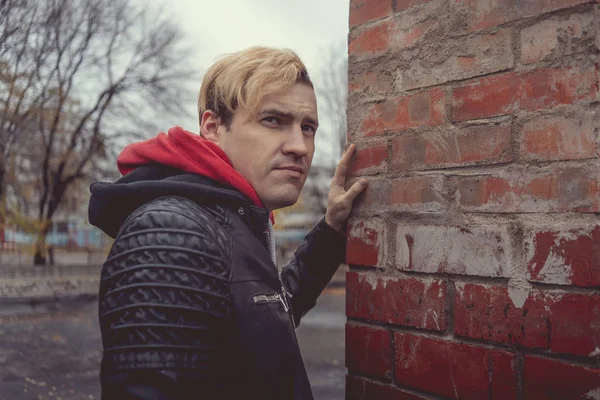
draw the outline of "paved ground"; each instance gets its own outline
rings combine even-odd
[[[0,400],[26,399],[53,400],[88,400],[99,399],[98,368],[101,355],[101,344],[97,321],[97,302],[83,302],[43,307],[32,310],[27,306],[3,310],[0,314]],[[299,339],[316,400],[342,400],[344,396],[344,289],[328,289],[320,299],[316,308],[304,318],[298,330]]]

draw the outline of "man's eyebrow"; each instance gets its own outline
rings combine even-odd
[[[258,112],[259,117],[260,116],[268,114],[275,115],[283,118],[290,119],[294,119],[295,115],[291,112],[285,111],[278,109],[272,108],[268,108],[270,109],[265,109]],[[309,116],[305,116],[305,119],[310,123],[316,126],[319,126],[318,121],[313,118]]]

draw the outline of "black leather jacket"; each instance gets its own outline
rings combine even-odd
[[[312,308],[344,257],[344,237],[322,221],[309,233],[289,264],[278,273],[267,249],[268,211],[252,206],[247,198],[236,191],[222,187],[205,178],[168,169],[161,166],[141,167],[114,184],[93,183],[89,213],[91,222],[116,239],[102,270],[100,290],[99,316],[104,350],[101,371],[102,398],[106,400],[129,399],[167,400],[176,399],[313,399],[294,330],[303,315]]]

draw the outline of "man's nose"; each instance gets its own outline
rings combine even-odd
[[[299,157],[307,156],[308,152],[308,143],[307,145],[308,138],[304,134],[301,126],[296,126],[294,125],[288,135],[286,135],[286,140],[283,147],[283,152],[287,154],[294,154]]]

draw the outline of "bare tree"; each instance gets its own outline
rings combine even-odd
[[[338,161],[342,154],[347,141],[347,131],[346,108],[348,94],[348,70],[347,48],[345,43],[336,43],[329,48],[323,61],[321,69],[317,71],[317,93],[320,110],[319,111],[320,119],[324,122],[319,129],[320,143],[327,146],[331,162],[313,166],[304,189],[304,197],[311,208],[321,214],[326,212],[329,185]]]
[[[11,74],[28,76],[23,87],[28,91],[21,94],[28,111],[27,120],[34,119],[36,150],[33,154],[37,162],[30,170],[32,180],[39,184],[36,198],[39,229],[35,258],[35,263],[45,263],[45,239],[53,217],[64,200],[68,190],[79,180],[89,178],[96,170],[90,167],[106,157],[112,142],[129,132],[135,131],[137,116],[150,106],[155,114],[182,112],[181,102],[187,98],[189,85],[185,85],[193,75],[184,62],[184,50],[181,46],[181,35],[177,26],[164,16],[162,10],[151,11],[128,0],[24,0],[37,11],[28,14],[23,29],[29,30],[30,42],[41,48],[36,52],[23,50],[29,69]],[[16,119],[13,104],[16,100],[12,99],[5,103],[6,119]],[[8,51],[10,65],[15,65],[17,53]],[[19,132],[21,124],[13,130]]]
[[[18,136],[23,136],[31,133],[30,126],[38,110],[38,106],[43,91],[38,76],[46,61],[49,54],[48,39],[39,34],[39,28],[44,22],[42,2],[38,0],[3,0],[0,7],[0,164],[0,201],[4,212],[5,177],[7,170],[7,158],[13,153]]]
[[[348,94],[348,66],[347,47],[345,42],[334,44],[328,49],[321,68],[318,72],[318,78],[319,84],[317,88],[317,94],[319,98],[319,104],[321,107],[320,113],[327,122],[327,130],[323,132],[332,152],[331,155],[334,167],[340,158],[347,141],[347,127],[346,110]]]

